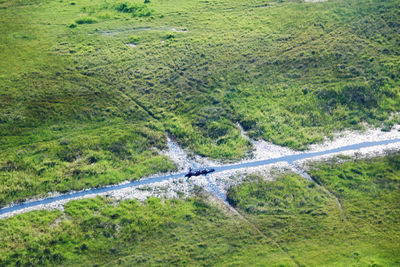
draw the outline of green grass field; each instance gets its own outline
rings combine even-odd
[[[207,265],[215,263],[222,265],[247,262],[260,264],[275,263],[291,263],[290,259],[274,245],[264,241],[256,231],[247,228],[244,222],[236,221],[200,197],[186,200],[175,200],[162,202],[158,199],[151,199],[142,205],[135,201],[125,201],[115,206],[107,200],[99,198],[70,202],[65,208],[65,216],[58,211],[51,212],[43,211],[20,215],[0,222],[2,235],[0,249],[0,264],[5,265],[68,265],[72,266],[105,265],[111,266],[120,265],[130,266],[135,265],[159,266],[172,265]]]
[[[158,152],[166,148],[166,133],[170,134],[181,145],[197,154],[222,161],[233,161],[243,158],[251,149],[251,143],[240,134],[239,121],[250,137],[301,150],[338,130],[363,128],[367,124],[388,130],[400,121],[400,2],[395,0],[352,0],[311,3],[300,0],[219,0],[0,0],[0,207],[34,197],[41,197],[51,192],[66,192],[116,183],[176,169],[172,161]],[[340,163],[334,161],[312,166],[310,173],[317,183],[312,183],[294,174],[285,174],[272,183],[253,175],[245,183],[229,190],[227,199],[242,215],[235,214],[211,202],[202,192],[186,200],[168,200],[150,199],[142,204],[135,201],[113,202],[105,197],[68,202],[64,211],[36,211],[0,220],[0,266],[46,266],[131,265],[158,266],[172,265],[253,266],[400,266],[400,185],[400,158],[399,154],[386,157]]]
[[[314,166],[311,173],[321,186],[294,174],[285,174],[272,181],[266,181],[261,177],[251,176],[242,184],[229,190],[228,201],[242,213],[243,217],[209,201],[202,192],[187,200],[170,200],[150,199],[142,204],[135,201],[122,201],[114,204],[111,199],[99,198],[71,201],[65,207],[65,211],[35,211],[0,220],[0,266],[46,265],[73,266],[101,265],[108,266],[163,266],[167,265],[194,266],[301,266],[398,266],[400,262],[400,223],[400,154],[393,156],[348,162],[339,164],[333,162]],[[341,211],[334,196],[338,198],[342,206]]]
[[[12,137],[16,142],[20,143],[41,137],[41,141],[18,145],[18,149],[5,147],[0,154],[4,160],[0,175],[1,186],[0,191],[0,205],[34,196],[43,196],[48,192],[66,192],[70,190],[78,190],[116,183],[131,179],[135,179],[152,174],[176,169],[173,163],[165,156],[159,155],[158,150],[165,149],[165,136],[151,124],[139,124],[115,120],[111,122],[101,122],[84,124],[54,124],[48,128],[25,133],[24,136]]]
[[[62,191],[112,183],[174,168],[170,162],[159,167],[160,157],[153,149],[165,147],[165,132],[169,133],[181,144],[198,154],[221,160],[236,160],[245,156],[251,148],[249,141],[240,136],[239,121],[252,138],[260,138],[297,149],[303,149],[309,144],[320,141],[334,131],[346,128],[362,128],[362,121],[387,129],[399,122],[400,100],[399,89],[399,1],[356,0],[307,3],[300,1],[246,1],[152,0],[148,3],[137,1],[97,0],[68,1],[42,0],[1,0],[0,5],[0,176],[1,205],[54,190]],[[95,154],[104,159],[101,163],[86,161]],[[127,165],[136,170],[133,175],[124,169]],[[123,152],[116,152],[112,143],[118,144]],[[73,175],[75,166],[80,175]]]
[[[311,171],[311,175],[318,183],[310,182],[296,175],[287,175],[275,181],[266,182],[257,177],[251,178],[249,182],[232,189],[228,195],[230,203],[240,210],[244,215],[267,235],[274,240],[294,257],[300,265],[309,266],[396,266],[400,264],[400,248],[397,244],[400,240],[400,205],[400,154],[385,157],[353,161],[340,164],[335,162],[315,165]]]

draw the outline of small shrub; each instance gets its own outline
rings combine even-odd
[[[78,158],[82,155],[82,153],[81,149],[77,146],[67,146],[62,148],[56,153],[56,154],[59,159],[66,162],[72,162]]]
[[[81,18],[74,21],[78,24],[92,24],[97,23],[97,20],[93,18],[87,17],[83,18]]]
[[[171,39],[175,38],[175,35],[173,33],[169,33],[165,36],[165,39],[169,40],[167,39]]]
[[[23,39],[27,40],[31,39],[30,37],[24,34],[18,33],[14,33],[13,36],[13,38],[18,39]]]
[[[390,132],[392,130],[392,126],[386,124],[382,127],[381,131],[384,132]]]
[[[114,9],[120,12],[132,14],[131,15],[134,17],[143,17],[150,16],[153,11],[153,10],[148,8],[145,4],[130,4],[126,2],[121,2],[123,3],[116,4],[114,7]]]
[[[100,19],[105,20],[113,18],[113,15],[111,13],[107,12],[100,12],[95,15],[95,16]]]
[[[108,150],[118,157],[122,159],[122,158],[126,158],[131,155],[127,148],[125,142],[121,141],[120,142],[116,142],[112,143]]]
[[[139,42],[140,38],[137,36],[131,36],[128,41],[128,43],[133,44],[137,44]]]
[[[93,156],[88,157],[88,162],[89,164],[93,164],[99,161],[99,157],[95,155],[91,155]]]
[[[70,28],[76,28],[77,26],[77,24],[73,23],[68,26]]]

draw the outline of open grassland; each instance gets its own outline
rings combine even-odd
[[[17,201],[34,196],[44,196],[48,192],[66,192],[70,190],[78,190],[116,183],[131,179],[135,179],[152,174],[176,169],[172,162],[167,157],[159,155],[158,151],[165,148],[165,136],[151,125],[130,123],[125,121],[114,120],[110,122],[102,122],[82,124],[54,124],[48,128],[42,128],[27,132],[23,136],[13,137],[15,143],[22,143],[17,148],[7,148],[7,144],[0,144],[4,148],[0,153],[0,157],[5,160],[0,170],[0,180],[2,185],[0,189],[0,206],[13,201]],[[39,135],[41,137],[40,141],[37,140]],[[35,142],[29,143],[33,138]]]
[[[64,0],[0,0],[0,190],[1,194],[0,205],[55,190],[62,191],[112,183],[174,168],[172,164],[161,158],[153,148],[163,148],[167,131],[181,144],[199,154],[223,160],[234,160],[243,157],[250,150],[250,143],[240,135],[236,122],[240,122],[252,138],[261,138],[297,149],[304,149],[308,144],[321,141],[323,137],[343,128],[360,128],[361,121],[388,129],[399,120],[400,102],[399,87],[400,33],[400,5],[398,1],[356,0],[307,3],[300,1],[249,1],[151,0],[148,4],[141,1],[95,0],[68,1]]]
[[[97,198],[70,202],[65,208],[65,215],[58,211],[43,211],[20,215],[0,222],[1,230],[0,265],[62,265],[85,266],[98,264],[112,266],[119,265],[134,266],[141,265],[154,266],[177,265],[207,265],[217,263],[221,265],[244,262],[266,264],[291,263],[289,257],[275,246],[263,240],[257,232],[252,229],[247,229],[245,223],[236,221],[200,198],[189,199],[185,201],[177,200],[162,202],[158,199],[151,199],[142,205],[135,201],[125,201],[115,206],[105,199]]]
[[[65,211],[36,211],[11,217],[0,221],[0,265],[65,265],[84,266],[95,264],[110,266],[120,265],[127,266],[203,265],[222,266],[234,265],[245,266],[352,266],[398,266],[400,262],[400,205],[400,154],[392,156],[338,164],[332,163],[314,166],[311,173],[320,185],[293,174],[286,174],[273,181],[265,181],[262,177],[250,176],[246,182],[229,190],[227,199],[244,217],[210,203],[201,192],[195,197],[184,200],[168,200],[150,199],[142,204],[129,200],[115,203],[105,198],[87,199],[69,202],[65,207]],[[336,197],[343,207],[339,207]]]
[[[288,175],[272,182],[266,182],[254,176],[249,182],[230,190],[228,196],[230,203],[238,209],[252,222],[267,235],[273,239],[294,257],[298,263],[308,266],[334,265],[341,266],[396,266],[400,264],[400,222],[400,155],[365,160],[360,160],[343,163],[338,165],[334,162],[315,166],[311,172],[312,176],[321,185],[302,179],[296,175]]]

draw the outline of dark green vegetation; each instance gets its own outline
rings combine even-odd
[[[139,177],[121,174],[121,166],[143,165],[145,154],[150,162],[158,162],[156,153],[151,151],[155,135],[158,148],[165,142],[164,132],[169,132],[181,144],[199,154],[230,161],[243,157],[250,149],[250,143],[240,136],[238,120],[253,138],[263,138],[275,143],[301,149],[336,130],[348,127],[360,128],[360,121],[389,128],[400,119],[390,114],[400,109],[399,83],[400,25],[399,1],[357,0],[306,3],[302,1],[283,1],[273,2],[257,0],[243,1],[232,0],[214,1],[184,0],[124,1],[110,0],[0,0],[0,190],[3,198],[0,205],[32,195],[41,194],[58,187],[65,190]],[[94,168],[87,160],[95,152],[104,155],[113,155],[108,160],[107,175],[100,179],[84,170]],[[79,157],[59,157],[59,151],[79,148],[65,147],[61,139],[66,135],[69,143],[80,147]],[[115,152],[110,143],[119,142],[119,134],[133,137],[123,142],[125,157]],[[68,169],[71,164],[80,164],[85,181]],[[148,163],[148,170],[160,171],[173,168],[169,162],[165,168]],[[117,135],[104,136],[114,126]],[[110,139],[104,145],[99,136]],[[82,140],[93,140],[92,144],[82,144]],[[137,47],[128,46],[132,41],[132,36]],[[119,178],[114,177],[113,172],[120,172]]]
[[[400,262],[400,192],[400,154],[392,156],[339,164],[333,163],[314,166],[311,172],[313,178],[317,180],[320,186],[294,175],[288,175],[279,179],[275,182],[266,182],[256,178],[251,181],[231,190],[228,195],[229,201],[262,231],[277,242],[301,264],[318,266],[325,265],[352,266],[398,266]],[[336,200],[335,195],[342,206],[341,210]]]
[[[37,211],[20,215],[0,221],[0,265],[77,265],[86,266],[90,264],[135,266],[170,265],[200,265],[225,266],[229,265],[252,266],[256,265],[267,266],[293,266],[297,264],[307,266],[399,266],[400,260],[400,158],[400,154],[387,157],[336,164],[324,164],[313,167],[312,175],[322,187],[294,174],[286,174],[271,183],[259,177],[249,177],[247,182],[230,190],[228,196],[230,203],[238,209],[245,219],[209,203],[201,193],[190,199],[161,201],[157,199],[150,199],[143,204],[132,201],[123,201],[115,205],[109,199],[97,198],[68,202],[64,214],[59,211]],[[343,206],[343,210],[339,209],[335,194]]]
[[[123,2],[114,5],[114,9],[120,12],[129,13],[134,17],[145,17],[150,16],[153,11],[154,10],[149,9],[146,4],[132,4],[127,2]]]
[[[276,247],[265,242],[256,231],[246,228],[245,223],[236,221],[199,197],[184,201],[173,200],[163,203],[158,199],[150,199],[143,205],[133,201],[125,201],[115,206],[104,199],[99,198],[70,202],[65,208],[65,216],[58,211],[51,212],[43,211],[20,215],[0,222],[0,265],[32,265],[36,266],[51,265],[75,265],[85,266],[97,264],[113,266],[118,265],[155,265],[159,266],[174,265],[184,266],[191,265],[207,265],[215,263],[222,265],[247,262],[264,264],[291,263],[290,259]]]
[[[105,122],[89,123],[85,125],[79,124],[54,124],[50,127],[34,131],[25,132],[23,136],[11,137],[7,140],[19,145],[18,150],[7,148],[7,144],[1,143],[1,156],[4,162],[0,166],[0,207],[11,201],[17,201],[35,195],[41,196],[48,192],[66,192],[70,190],[77,190],[95,187],[101,185],[121,182],[128,179],[135,179],[159,172],[165,172],[176,168],[167,157],[159,155],[155,149],[165,149],[165,137],[163,133],[155,128],[153,124],[142,123],[138,124],[115,120],[111,123]]]

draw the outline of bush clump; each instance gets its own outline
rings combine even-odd
[[[140,38],[137,36],[130,36],[128,40],[128,43],[131,44],[137,44],[139,42]]]
[[[166,33],[165,39],[168,39],[166,40],[170,39],[174,39],[175,37],[176,36],[172,33],[168,33],[167,35]]]
[[[78,24],[92,24],[97,23],[97,20],[93,18],[89,17],[83,17],[85,18],[81,18],[74,21]]]
[[[144,17],[149,16],[152,14],[153,10],[148,8],[145,4],[131,4],[126,2],[122,2],[115,5],[114,9],[120,12],[132,14],[133,17]]]

